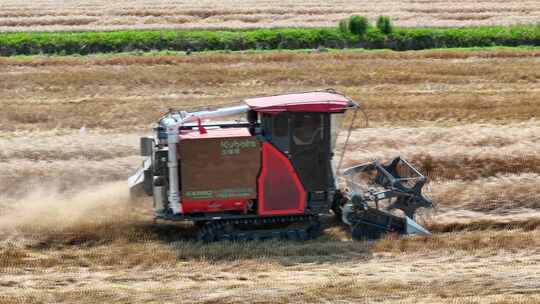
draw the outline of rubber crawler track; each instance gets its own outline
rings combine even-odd
[[[307,240],[315,238],[319,236],[321,231],[321,226],[317,215],[301,215],[299,216],[290,216],[265,218],[231,219],[214,220],[204,223],[198,232],[197,239],[202,242],[229,241],[239,241],[262,240],[276,239],[299,240]],[[250,226],[259,227],[272,224],[279,225],[284,225],[285,227],[265,229],[237,229],[240,227]]]

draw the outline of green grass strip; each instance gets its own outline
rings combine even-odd
[[[389,49],[401,51],[440,48],[459,48],[505,46],[540,46],[540,25],[505,26],[458,28],[396,28],[392,34],[386,35],[374,28],[369,29],[366,35],[361,37],[341,32],[335,28],[308,28],[266,29],[234,31],[181,30],[145,31],[81,32],[64,32],[38,33],[34,32],[0,33],[0,56],[47,54],[58,54],[56,55],[132,52],[167,51],[257,50],[327,48],[339,49],[344,48]]]

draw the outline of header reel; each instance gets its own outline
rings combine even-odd
[[[372,239],[380,237],[383,233],[392,232],[402,234],[417,234],[430,235],[427,230],[414,221],[416,211],[420,208],[433,208],[433,202],[422,194],[422,188],[428,179],[408,162],[399,156],[392,161],[385,165],[377,161],[367,163],[345,169],[343,173],[347,186],[344,196],[348,198],[341,208],[343,221],[351,226],[353,237],[363,239]],[[403,215],[399,216],[395,210],[400,210]]]

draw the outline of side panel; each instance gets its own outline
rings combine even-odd
[[[195,139],[182,140],[179,145],[179,154],[181,190],[183,200],[216,200],[242,198],[247,199],[256,199],[256,182],[260,167],[260,142],[252,136],[248,137]]]
[[[179,145],[180,183],[182,202],[184,213],[238,211],[244,211],[247,201],[257,199],[257,179],[260,169],[260,142],[252,136],[246,137],[212,138],[181,140]]]
[[[288,158],[270,144],[266,142],[262,144],[262,166],[261,173],[258,180],[258,213],[261,215],[279,215],[300,214],[304,213],[306,201],[306,195],[302,185],[295,171]]]

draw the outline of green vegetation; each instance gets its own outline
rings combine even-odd
[[[369,22],[367,18],[363,16],[351,16],[349,19],[349,30],[352,34],[363,37],[367,32],[370,26]]]
[[[183,51],[291,49],[320,48],[351,48],[409,50],[437,48],[485,47],[494,46],[518,46],[523,45],[536,46],[540,45],[540,25],[525,25],[508,27],[501,26],[461,28],[395,28],[391,33],[386,35],[377,28],[370,27],[362,37],[337,28],[312,28],[264,29],[240,31],[169,30],[159,31],[73,32],[35,33],[0,33],[0,56],[43,54],[79,54],[108,53],[142,51],[158,51],[162,50]]]
[[[384,34],[387,35],[391,34],[393,31],[393,25],[391,21],[390,17],[386,16],[379,16],[376,23],[376,27]]]
[[[349,27],[349,19],[343,19],[339,21],[338,27],[341,33],[345,34],[350,32]]]

